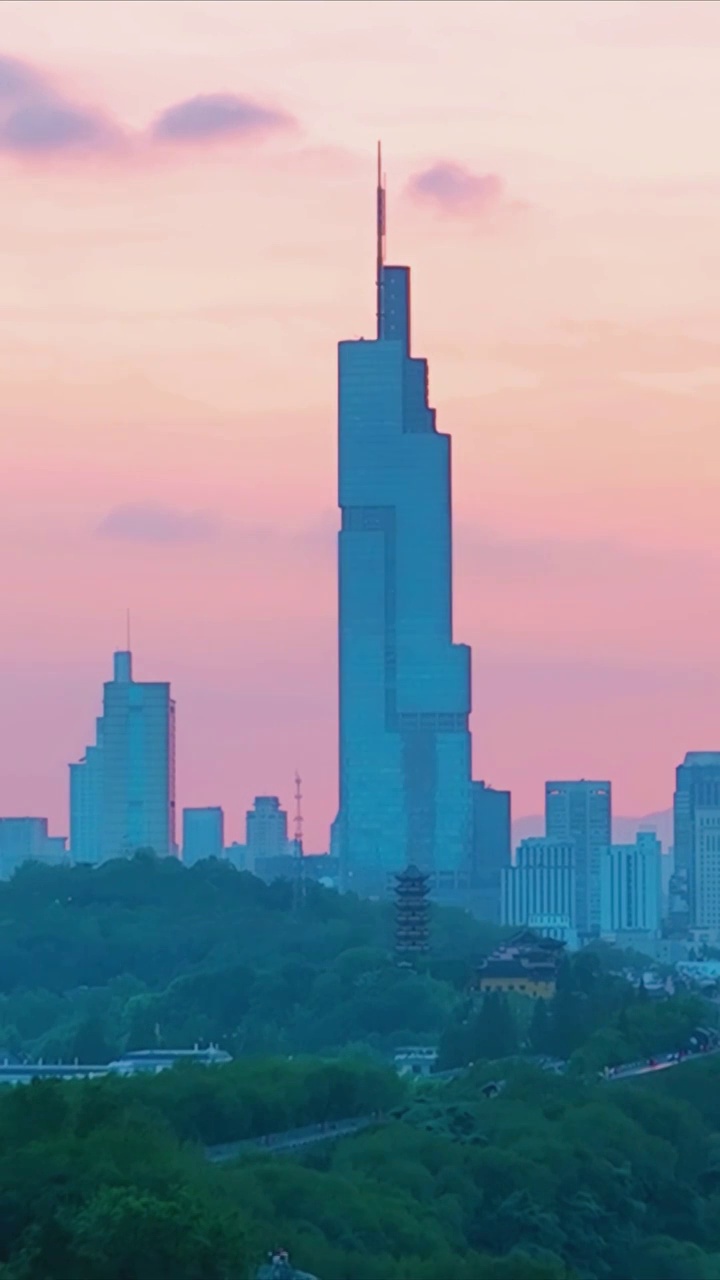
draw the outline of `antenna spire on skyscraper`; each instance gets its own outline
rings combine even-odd
[[[294,839],[295,853],[299,856],[303,857],[303,823],[302,804],[301,777],[296,769],[294,780],[295,784],[295,790],[294,794],[295,802],[294,829]]]
[[[378,140],[377,149],[376,223],[376,280],[377,302],[377,337],[381,338],[383,334],[383,272],[385,256],[386,218],[386,203],[385,180],[382,168],[382,157],[381,142]]]

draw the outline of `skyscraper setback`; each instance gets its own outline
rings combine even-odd
[[[76,861],[97,862],[150,847],[159,855],[176,855],[175,830],[175,707],[168,682],[137,682],[132,679],[132,656],[128,650],[114,654],[114,679],[104,684],[102,717],[96,722],[96,741],[79,763],[70,766],[70,802],[71,854]]]
[[[339,620],[340,804],[337,828],[343,887],[365,893],[387,893],[392,874],[412,862],[432,875],[435,888],[466,872],[472,839],[470,710],[471,682],[469,647],[452,642],[451,450],[449,436],[436,431],[435,412],[428,404],[428,362],[410,354],[410,269],[385,264],[385,191],[378,159],[377,222],[377,338],[339,343]]]

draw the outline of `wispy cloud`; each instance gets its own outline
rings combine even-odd
[[[114,149],[122,139],[122,130],[98,108],[72,101],[56,89],[49,78],[30,65],[18,59],[0,56],[0,151],[20,156],[64,153],[77,150],[92,151]]]
[[[450,161],[440,161],[412,175],[407,186],[407,194],[417,202],[433,208],[440,213],[456,216],[478,218],[510,209],[519,209],[525,206],[507,198],[504,182],[496,172],[476,173],[461,165]]]
[[[576,29],[580,35],[594,44],[646,49],[668,46],[675,50],[681,48],[711,48],[720,44],[720,12],[717,5],[709,0],[661,0],[653,4],[645,0],[613,0],[613,4],[596,6],[586,5],[578,8],[574,16]]]
[[[609,322],[580,323],[573,321],[546,331],[544,338],[496,342],[490,349],[495,356],[515,366],[533,370],[546,382],[571,379],[584,381],[641,375],[692,375],[717,368],[720,357],[720,341],[672,326],[657,324],[634,328]]]
[[[13,57],[0,55],[0,102],[4,99],[14,99],[41,93],[46,87],[40,74],[28,64]]]
[[[129,542],[159,544],[204,542],[216,538],[237,553],[287,558],[297,556],[323,561],[334,556],[338,525],[338,513],[331,509],[323,512],[312,522],[298,526],[281,523],[264,523],[230,519],[219,519],[207,511],[186,510],[166,504],[149,501],[125,503],[115,506],[101,519],[94,532],[102,538]]]
[[[262,141],[273,133],[290,132],[299,126],[294,117],[281,109],[236,93],[210,93],[196,95],[166,107],[146,129],[130,131],[100,108],[76,101],[58,88],[46,73],[19,59],[0,55],[0,153],[20,158],[62,157],[80,154],[126,156],[163,148],[237,141]]]
[[[203,512],[187,512],[172,507],[147,503],[121,505],[114,508],[103,518],[97,528],[97,533],[104,538],[125,541],[156,544],[168,544],[204,542],[216,534],[218,526],[211,516]]]
[[[103,150],[116,146],[120,138],[115,128],[95,112],[52,102],[32,102],[11,112],[0,127],[0,145],[9,152],[34,154],[51,152],[55,153],[72,149]]]
[[[197,143],[232,137],[261,137],[295,128],[297,123],[293,117],[283,111],[263,105],[249,98],[229,93],[197,95],[168,108],[157,117],[151,128],[151,135],[156,142],[184,142]]]
[[[709,574],[717,571],[717,558],[709,552],[692,549],[644,546],[613,538],[570,538],[545,534],[531,535],[514,534],[467,524],[459,524],[455,540],[457,559],[464,571],[506,582],[554,578],[588,580],[617,579],[618,575],[643,581],[654,575],[668,581],[672,574],[680,575],[702,564]]]

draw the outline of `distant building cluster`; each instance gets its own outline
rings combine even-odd
[[[113,678],[104,684],[102,715],[96,720],[95,739],[79,762],[71,764],[69,794],[70,840],[48,835],[48,819],[35,817],[0,818],[0,879],[9,879],[26,861],[55,865],[76,863],[94,866],[142,851],[181,859],[188,867],[209,858],[223,859],[266,880],[297,877],[300,857],[302,877],[335,886],[338,878],[337,859],[327,854],[305,854],[300,837],[288,835],[288,815],[277,796],[257,796],[245,819],[245,841],[226,843],[224,810],[219,805],[182,809],[181,844],[176,840],[175,707],[169,682],[139,682],[133,675],[132,654],[127,650],[114,653]]]
[[[720,752],[690,752],[678,768],[674,804],[674,853],[664,853],[654,832],[640,830],[633,843],[613,843],[611,781],[567,779],[545,782],[545,831],[521,842],[513,856],[510,793],[473,778],[471,739],[471,654],[453,633],[451,439],[439,430],[430,401],[428,363],[412,352],[410,269],[385,263],[385,184],[379,169],[377,194],[376,331],[373,337],[338,344],[338,492],[339,808],[330,832],[329,854],[308,857],[302,847],[301,823],[289,834],[287,813],[276,795],[257,796],[247,813],[243,840],[228,839],[222,807],[185,808],[177,832],[175,774],[175,707],[169,683],[136,681],[129,649],[115,654],[113,678],[106,683],[93,741],[70,771],[70,842],[49,836],[44,818],[0,818],[0,876],[9,877],[25,861],[100,863],[144,849],[192,864],[218,858],[266,879],[309,877],[369,897],[403,897],[406,945],[423,950],[420,899],[456,903],[495,923],[527,929],[570,948],[598,936],[643,946],[657,938],[720,942]]]

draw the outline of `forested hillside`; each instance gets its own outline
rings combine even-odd
[[[403,1043],[440,1044],[440,1066],[450,1067],[527,1052],[569,1059],[582,1072],[685,1045],[694,1026],[716,1017],[703,1001],[684,994],[655,1004],[613,970],[623,957],[609,950],[585,951],[563,962],[555,999],[548,1005],[518,996],[470,996],[474,969],[504,933],[457,910],[433,908],[431,954],[414,969],[398,968],[393,953],[392,906],[364,901],[310,884],[302,902],[294,905],[291,887],[282,881],[271,886],[212,860],[187,869],[173,860],[140,855],[96,868],[49,869],[29,864],[0,889],[0,1054],[52,1061],[108,1062],[123,1050],[216,1043],[233,1055],[360,1053],[386,1059]]]
[[[433,923],[433,956],[422,975],[397,969],[392,953],[392,914],[389,905],[369,903],[310,884],[300,908],[293,910],[291,887],[282,881],[271,886],[213,860],[188,869],[173,860],[140,856],[91,868],[51,869],[29,864],[0,889],[0,1050],[53,1060],[107,1061],[123,1049],[216,1042],[234,1054],[321,1052],[356,1045],[385,1052],[406,1040],[436,1042],[477,962],[496,943],[501,932],[458,911],[437,910]]]
[[[624,957],[601,948],[565,958],[552,1002],[469,993],[474,968],[502,934],[457,911],[433,909],[431,954],[415,971],[398,967],[392,953],[392,909],[310,886],[299,904],[286,884],[267,885],[213,861],[192,868],[140,855],[93,870],[27,867],[0,889],[0,1046],[6,1054],[103,1062],[127,1048],[220,1043],[237,1059],[229,1067],[181,1067],[155,1078],[106,1078],[85,1083],[38,1083],[0,1091],[0,1280],[245,1280],[280,1242],[301,1268],[323,1280],[720,1280],[720,1069],[716,1060],[686,1064],[630,1085],[597,1081],[603,1065],[684,1046],[695,1028],[715,1019],[713,1007],[686,993],[655,1002],[620,975]],[[377,1118],[360,1134],[293,1153],[247,1152],[230,1164],[210,1164],[205,1149],[303,1125],[371,1115]],[[471,1067],[452,1083],[406,1084],[388,1065],[393,1047],[407,1041],[440,1043],[442,1066]],[[568,1069],[558,1077],[528,1065],[529,1054],[564,1058]],[[499,1096],[486,1098],[481,1091],[489,1079],[505,1081]]]
[[[10,1280],[247,1280],[272,1248],[282,1243],[298,1266],[324,1280],[717,1280],[720,1275],[720,1063],[710,1058],[622,1086],[552,1076],[529,1067],[503,1068],[507,1084],[499,1097],[484,1099],[480,1087],[497,1066],[476,1071],[451,1085],[431,1084],[409,1093],[394,1076],[355,1062],[320,1065],[271,1061],[214,1068],[182,1068],[150,1080],[28,1085],[0,1094],[0,1277]],[[220,1118],[251,1134],[281,1119],[319,1117],[366,1105],[371,1097],[379,1105],[395,1104],[394,1118],[352,1138],[311,1148],[304,1157],[249,1154],[230,1165],[214,1166],[205,1161],[201,1143],[215,1136]]]

